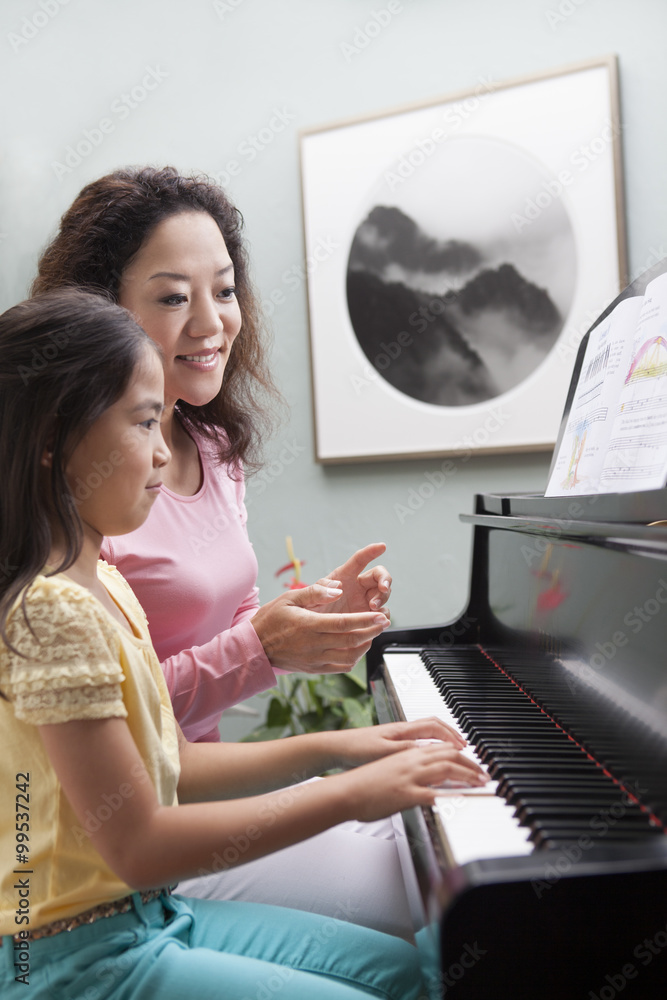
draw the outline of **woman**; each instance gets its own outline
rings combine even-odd
[[[248,261],[241,234],[242,218],[220,189],[204,180],[179,176],[173,168],[118,171],[85,187],[64,216],[58,233],[41,257],[33,293],[68,285],[103,291],[131,311],[163,352],[165,368],[165,412],[161,428],[173,458],[164,473],[161,501],[141,529],[106,541],[101,554],[124,574],[144,607],[178,721],[189,740],[218,741],[217,725],[223,708],[274,684],[274,667],[321,671],[349,669],[389,621],[381,609],[390,591],[390,577],[382,567],[366,570],[367,563],[382,553],[384,545],[366,546],[322,583],[327,587],[340,583],[344,595],[323,597],[322,587],[290,592],[259,608],[255,583],[257,564],[247,536],[242,468],[253,464],[267,411],[261,404],[273,390],[262,353],[258,311],[248,275]],[[182,894],[253,900],[311,909],[410,937],[411,922],[391,823],[344,825],[300,845],[232,872],[201,871],[207,878],[179,886]]]
[[[135,314],[151,337],[162,347],[165,359],[166,401],[162,430],[173,457],[165,476],[165,500],[154,517],[139,531],[107,545],[103,554],[123,572],[145,607],[180,726],[190,740],[219,740],[218,725],[223,709],[275,684],[274,667],[318,673],[350,669],[389,621],[381,609],[390,591],[390,577],[381,566],[365,572],[365,565],[384,551],[384,545],[367,546],[330,576],[343,584],[344,596],[323,605],[311,589],[288,593],[259,608],[256,581],[257,564],[246,533],[242,467],[256,466],[257,446],[270,417],[264,402],[276,394],[264,358],[257,304],[249,281],[247,256],[241,235],[242,219],[219,188],[204,181],[181,177],[173,169],[147,170],[119,171],[85,187],[62,220],[60,231],[41,258],[32,294],[69,284],[104,291]]]

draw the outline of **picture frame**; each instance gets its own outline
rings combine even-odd
[[[474,87],[443,98],[301,131],[300,150],[316,462],[330,463],[553,449],[579,343],[591,323],[627,282],[617,64],[613,55],[560,69],[501,82],[481,78]]]

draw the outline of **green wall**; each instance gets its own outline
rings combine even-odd
[[[268,600],[281,590],[272,572],[285,561],[284,537],[291,533],[307,579],[316,579],[368,540],[385,540],[395,585],[391,606],[397,623],[404,625],[451,619],[464,605],[467,594],[470,534],[457,515],[470,510],[475,491],[543,490],[548,466],[547,455],[477,456],[458,468],[450,482],[401,523],[395,510],[440,462],[420,460],[323,467],[314,462],[305,285],[283,283],[283,273],[303,261],[297,130],[444,95],[489,78],[499,81],[613,53],[619,57],[630,272],[654,261],[667,239],[667,59],[667,7],[662,0],[418,0],[294,0],[290,2],[185,0],[4,0],[0,9],[1,79],[4,117],[0,143],[0,305],[3,309],[25,296],[39,250],[53,232],[59,217],[83,184],[117,166],[148,162],[202,170],[222,178],[231,159],[239,163],[228,189],[246,217],[256,282],[265,301],[276,288],[285,293],[272,315],[275,372],[292,412],[267,449],[270,473],[249,487],[251,536],[260,562],[262,595]],[[80,163],[61,169],[67,148],[85,138],[85,129],[97,141]],[[374,12],[389,11],[392,19],[363,47],[355,46]],[[251,155],[252,135],[273,136]],[[288,466],[277,458],[288,444],[296,455]]]

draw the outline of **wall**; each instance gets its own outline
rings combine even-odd
[[[467,591],[470,535],[457,514],[470,510],[475,491],[543,490],[548,467],[548,455],[478,456],[459,468],[450,482],[401,523],[394,511],[439,463],[421,460],[322,468],[314,462],[305,286],[286,288],[282,275],[303,260],[297,130],[473,87],[482,77],[502,80],[612,53],[619,54],[630,272],[654,261],[667,237],[667,139],[663,123],[667,120],[667,5],[658,0],[486,0],[392,0],[390,22],[364,46],[361,33],[375,12],[389,8],[388,0],[228,0],[67,0],[4,0],[0,12],[1,80],[4,108],[0,170],[0,307],[5,308],[26,295],[38,252],[53,232],[59,217],[83,184],[117,166],[148,162],[202,170],[221,178],[231,158],[242,165],[227,187],[245,215],[258,287],[265,300],[276,287],[285,291],[285,301],[272,312],[275,371],[292,413],[268,448],[269,476],[249,487],[250,531],[261,565],[260,583],[265,600],[280,592],[272,572],[285,561],[284,537],[291,534],[309,580],[324,574],[367,540],[385,540],[395,584],[392,608],[396,622],[403,625],[446,620],[463,608]],[[86,137],[96,140],[80,162],[65,163],[66,149]],[[271,140],[249,154],[252,138],[272,127]],[[295,460],[287,467],[277,459],[287,444],[292,446]]]

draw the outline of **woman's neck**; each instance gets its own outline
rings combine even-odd
[[[174,435],[179,436],[179,432],[183,431],[176,415],[176,401],[167,401],[160,420],[161,432],[169,450],[173,452],[174,446]]]
[[[163,484],[174,493],[184,496],[193,496],[200,490],[202,482],[202,472],[197,445],[182,425],[175,410],[175,406],[171,404],[166,407],[161,420],[161,430],[166,443],[171,453],[171,459],[162,472]]]

